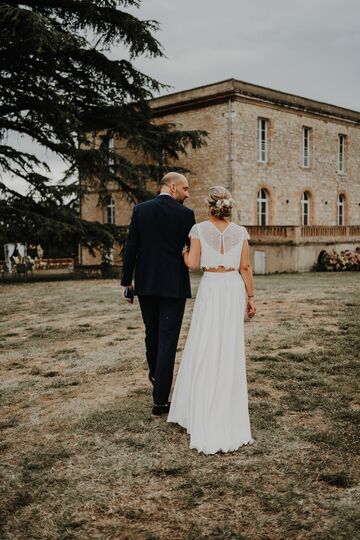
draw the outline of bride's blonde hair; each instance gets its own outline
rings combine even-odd
[[[232,208],[235,201],[233,200],[230,192],[225,187],[221,186],[214,186],[209,189],[208,195],[206,201],[209,209],[210,215],[221,219],[230,218],[232,212]]]

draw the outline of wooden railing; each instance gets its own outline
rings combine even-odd
[[[333,226],[311,225],[306,226],[301,226],[301,237],[344,237],[348,236],[348,226]]]
[[[64,268],[73,267],[74,263],[74,259],[72,258],[48,258],[46,259],[42,259],[38,264],[36,261],[35,266],[36,268],[53,269],[60,269]]]
[[[249,225],[245,225],[250,235],[251,239],[256,240],[265,239],[263,240],[273,239],[299,242],[303,239],[307,239],[311,238],[319,240],[323,238],[333,238],[337,240],[341,239],[348,240],[355,238],[360,239],[360,225],[336,226],[311,225],[307,226],[290,226],[273,225],[267,226]]]
[[[251,237],[281,237],[286,238],[290,237],[291,238],[295,236],[295,232],[296,226],[260,226],[248,225],[246,227]]]
[[[360,236],[360,225],[353,225],[348,227],[349,229],[349,235],[352,236]]]
[[[47,258],[42,260],[36,259],[34,266],[28,268],[29,270],[34,269],[34,270],[51,269],[59,269],[72,268],[74,265],[74,258]],[[0,260],[0,271],[6,272],[6,265],[4,260]],[[12,266],[15,273],[16,265],[13,261]]]

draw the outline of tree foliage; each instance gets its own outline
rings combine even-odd
[[[0,5],[0,218],[1,225],[0,242],[8,240],[35,240],[34,236],[43,234],[56,240],[69,235],[90,246],[111,245],[115,237],[120,240],[124,231],[82,220],[78,213],[79,199],[92,178],[101,193],[105,193],[110,179],[134,202],[150,197],[147,187],[149,180],[157,181],[168,168],[168,160],[176,161],[189,145],[196,148],[204,144],[206,132],[177,130],[172,124],[157,125],[153,122],[148,100],[165,86],[135,68],[132,62],[139,56],[162,57],[162,47],[153,35],[159,27],[157,21],[143,20],[130,13],[129,8],[139,7],[139,0],[92,0],[14,1],[8,0]],[[49,165],[37,157],[36,152],[25,151],[14,143],[14,134],[30,137],[35,143],[50,150],[64,160],[67,166],[61,182],[52,183]],[[143,158],[134,162],[127,151],[122,155],[109,150],[104,136],[103,143],[94,148],[91,134],[100,132],[126,140],[127,149]],[[127,58],[113,59],[109,53],[118,45],[126,46]],[[15,186],[18,178],[27,183],[27,193],[20,192]]]

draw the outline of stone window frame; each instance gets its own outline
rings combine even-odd
[[[261,226],[266,226],[270,225],[273,221],[273,213],[272,202],[273,198],[272,189],[268,186],[263,184],[258,187],[256,191],[255,210],[255,221],[256,225]],[[263,190],[266,194],[266,201],[265,218],[266,224],[261,223],[259,211],[259,193]]]
[[[116,206],[114,197],[110,194],[105,198],[104,207],[104,223],[108,224],[115,225],[116,219]]]
[[[299,214],[299,221],[302,226],[306,226],[315,224],[315,195],[312,188],[305,186],[299,193],[298,197],[299,203],[298,202]],[[303,208],[302,199],[304,193],[308,193],[309,196],[308,203],[309,210],[308,215],[308,223],[306,224],[303,223]]]
[[[106,147],[107,152],[114,152],[115,145],[114,144],[114,138],[113,136],[108,134],[105,138],[104,142]],[[113,174],[115,173],[115,161],[114,156],[110,155],[109,154],[107,161],[110,173]]]
[[[301,167],[307,169],[309,169],[311,166],[312,144],[313,130],[314,129],[309,126],[304,125],[302,126],[301,143]],[[307,133],[307,155],[306,157],[305,154],[305,133]],[[306,163],[306,158],[307,156],[307,161]]]
[[[336,203],[336,222],[337,226],[344,226],[349,222],[348,219],[348,199],[347,195],[345,191],[340,191],[337,196]],[[342,223],[340,223],[339,214],[339,203],[340,197],[343,197],[343,202],[342,206],[343,210],[342,215]]]
[[[263,164],[269,163],[269,144],[270,126],[270,122],[269,118],[258,116],[257,119],[257,135],[256,139],[257,149],[257,162]],[[263,132],[264,134],[264,146],[262,149],[261,142],[261,137]],[[260,123],[264,122],[265,130],[263,130]],[[264,159],[261,158],[261,155],[264,151]]]
[[[339,133],[338,135],[338,139],[337,162],[337,170],[338,174],[343,176],[346,175],[347,163],[347,149],[348,139],[347,135],[343,133]]]

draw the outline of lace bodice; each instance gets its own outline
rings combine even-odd
[[[227,268],[239,269],[240,264],[240,260],[243,242],[244,239],[249,239],[250,237],[245,227],[230,222],[222,234],[215,225],[209,221],[204,221],[193,226],[189,233],[189,237],[199,239],[201,246],[201,257],[200,266],[203,268],[216,268],[220,266]]]

